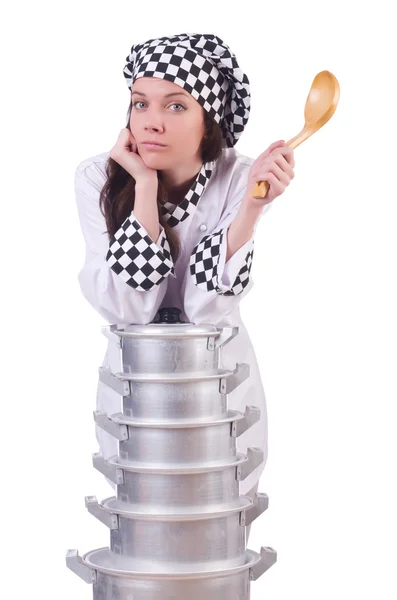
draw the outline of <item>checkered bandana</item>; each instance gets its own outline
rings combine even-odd
[[[133,45],[123,71],[128,87],[131,88],[136,79],[146,76],[162,78],[175,83],[189,92],[221,127],[226,147],[233,147],[241,135],[248,121],[250,108],[250,88],[248,78],[239,67],[235,56],[227,45],[217,36],[210,34],[180,34],[174,36],[151,39],[143,43]]]

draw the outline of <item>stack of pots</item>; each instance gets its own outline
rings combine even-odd
[[[261,547],[260,554],[246,549],[246,527],[268,507],[267,494],[255,492],[239,496],[239,482],[247,477],[263,460],[262,450],[251,446],[245,455],[236,452],[236,438],[259,420],[260,412],[256,406],[247,406],[244,414],[227,409],[227,395],[249,376],[249,364],[239,363],[233,371],[220,368],[220,349],[238,333],[238,327],[217,328],[211,325],[196,325],[179,321],[179,308],[164,308],[159,310],[154,321],[147,325],[109,326],[103,331],[119,348],[123,372],[113,373],[106,365],[100,368],[100,380],[122,396],[122,412],[110,415],[100,411],[94,413],[96,424],[118,439],[119,453],[107,460],[98,453],[93,455],[93,465],[117,486],[117,496],[106,499],[99,504],[95,496],[87,496],[84,501],[88,510],[110,529],[110,547],[93,550],[81,557],[76,550],[68,550],[66,558],[67,566],[84,580],[93,584],[93,600],[100,600],[250,600],[250,580],[255,580],[276,561],[276,553],[271,547]]]

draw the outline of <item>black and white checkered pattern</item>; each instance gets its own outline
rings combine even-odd
[[[106,259],[112,270],[120,276],[126,283],[135,289],[142,291],[146,291],[161,283],[168,275],[175,276],[174,266],[167,237],[164,228],[156,244],[132,213],[124,222],[111,240]],[[218,284],[218,265],[220,257],[220,250],[227,228],[205,236],[194,248],[190,258],[190,273],[195,279],[195,284],[202,289],[209,291],[216,289],[219,294],[226,295],[239,295],[248,284],[253,254],[253,248],[247,254],[244,264],[238,274],[230,290],[223,291]],[[164,218],[171,227],[175,227],[179,223],[191,216],[194,212],[213,172],[213,163],[204,163],[191,187],[182,202],[178,205],[166,202],[161,208]]]
[[[214,162],[211,162],[203,164],[201,169],[191,187],[183,200],[177,205],[166,201],[161,208],[165,220],[169,226],[174,227],[187,218],[192,215],[199,201],[202,196],[213,171]]]
[[[244,263],[230,289],[224,292],[219,285],[219,276],[218,269],[221,247],[227,228],[225,228],[203,237],[199,244],[195,246],[190,258],[190,274],[194,277],[196,286],[206,291],[216,290],[219,294],[227,296],[237,295],[241,293],[248,284],[253,259],[254,247],[247,253]]]
[[[250,86],[248,78],[239,67],[235,56],[227,45],[217,35],[207,34],[183,34],[166,36],[133,45],[124,68],[123,73],[129,88],[140,77],[157,77],[173,82],[188,91],[202,106],[222,129],[224,144],[228,147],[233,147],[241,135],[248,121],[250,110]]]
[[[159,284],[170,274],[175,275],[173,263],[168,240],[163,229],[156,245],[147,233],[145,229],[138,221],[132,213],[123,223],[111,241],[106,259],[112,270],[117,274],[129,285],[135,289],[142,291],[146,291]]]
[[[169,275],[175,276],[174,266],[167,237],[163,228],[157,243],[152,240],[145,229],[139,222],[132,211],[131,215],[126,219],[114,236],[110,244],[106,259],[112,270],[120,276],[130,286],[141,291],[146,291],[159,284]],[[172,228],[193,214],[211,176],[213,171],[214,163],[210,162],[203,164],[192,185],[182,202],[178,205],[166,202],[161,208],[165,219]]]

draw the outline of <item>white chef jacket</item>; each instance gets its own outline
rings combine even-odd
[[[258,406],[261,412],[260,420],[236,439],[237,451],[246,454],[247,447],[260,447],[264,453],[264,460],[247,478],[240,482],[240,494],[245,494],[255,486],[265,467],[267,456],[267,419],[266,400],[256,357],[247,331],[240,317],[239,303],[253,286],[251,268],[254,251],[254,239],[257,221],[251,238],[225,263],[227,247],[226,231],[236,216],[247,188],[249,171],[254,159],[242,155],[234,148],[223,148],[221,157],[216,161],[204,163],[184,199],[179,205],[167,203],[162,208],[165,220],[177,231],[182,250],[174,265],[164,229],[161,225],[158,240],[153,240],[132,211],[110,241],[106,231],[106,223],[99,206],[99,195],[106,178],[105,168],[110,152],[105,152],[82,161],[75,171],[75,191],[79,219],[86,246],[85,262],[77,277],[84,297],[109,324],[147,324],[153,321],[159,309],[164,306],[180,308],[180,320],[198,324],[208,323],[217,327],[238,326],[239,333],[220,350],[220,367],[234,371],[237,363],[249,363],[251,375],[228,395],[228,409],[244,412],[247,405]],[[97,395],[97,409],[112,414],[121,411],[121,397],[99,380]],[[95,425],[100,452],[106,459],[118,453],[118,441],[112,436]],[[110,341],[102,364],[109,366],[112,372],[122,371],[119,353]],[[261,216],[271,208],[270,203],[263,207]]]

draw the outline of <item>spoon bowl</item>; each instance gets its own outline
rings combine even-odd
[[[305,105],[304,114],[305,123],[303,129],[293,138],[285,144],[294,149],[318,130],[331,118],[335,111],[339,101],[340,93],[340,88],[338,80],[330,71],[325,70],[318,73],[313,80]],[[265,198],[269,188],[269,182],[256,182],[253,191],[252,196],[258,199]]]

